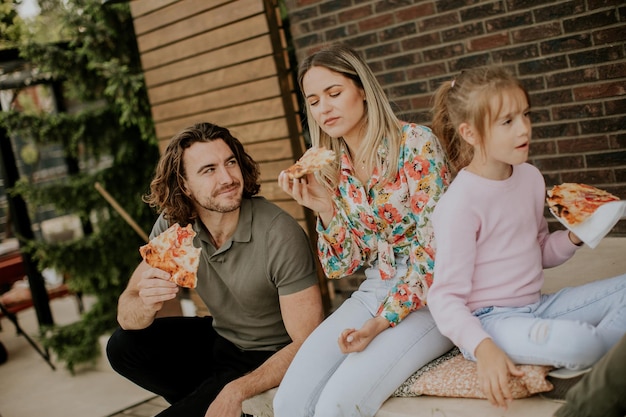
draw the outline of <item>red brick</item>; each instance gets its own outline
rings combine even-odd
[[[468,42],[468,51],[474,51],[489,50],[508,45],[510,44],[509,36],[507,32],[503,32],[501,33],[496,33],[486,36],[478,38],[472,39]]]
[[[412,21],[423,18],[426,16],[430,16],[436,13],[433,3],[427,3],[425,4],[421,4],[403,9],[395,14],[397,22]]]
[[[556,155],[557,151],[556,144],[554,140],[531,140],[530,149],[530,153],[531,157],[542,155]]]
[[[621,26],[595,31],[592,34],[594,44],[599,45],[618,42],[619,43],[623,43],[625,39],[626,26],[622,24]]]
[[[458,14],[454,13],[449,13],[445,14],[438,14],[434,17],[421,20],[417,23],[420,31],[428,31],[433,30],[439,28],[446,28],[452,25],[459,23],[459,18]]]
[[[574,88],[573,91],[575,100],[589,100],[594,99],[620,96],[626,94],[626,86],[623,82],[617,81],[613,82],[600,84],[601,83],[596,83]]]
[[[603,79],[626,78],[626,62],[620,62],[618,63],[612,63],[607,65],[599,66],[598,68],[599,78],[605,80]]]
[[[562,34],[561,29],[559,22],[555,22],[547,24],[540,25],[536,25],[532,27],[512,31],[512,35],[513,41],[518,43],[531,41],[549,38],[561,35]]]
[[[558,150],[560,154],[579,153],[593,152],[597,151],[608,150],[610,149],[608,137],[604,135],[602,136],[595,136],[580,138],[566,139],[557,141]]]
[[[610,169],[606,169],[590,170],[588,169],[583,171],[569,171],[561,173],[563,183],[564,182],[570,182],[583,183],[592,185],[597,184],[608,184],[614,182],[615,177],[614,175],[614,171]]]
[[[371,6],[366,5],[364,6],[344,11],[338,14],[339,21],[342,23],[359,20],[373,15],[373,12]]]
[[[411,100],[412,107],[418,109],[422,109],[429,110],[432,106],[432,95],[420,95],[422,96],[413,97]]]
[[[437,45],[441,43],[441,41],[438,33],[424,34],[426,35],[416,36],[410,37],[400,42],[405,50],[420,49]]]
[[[370,31],[370,30],[386,28],[394,22],[394,18],[392,14],[387,14],[383,15],[377,16],[359,22],[358,25],[360,30],[365,31]]]
[[[444,64],[440,63],[433,63],[419,66],[415,66],[406,70],[407,76],[410,79],[422,79],[426,77],[440,76],[446,74],[446,68]]]

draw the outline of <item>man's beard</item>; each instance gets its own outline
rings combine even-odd
[[[240,194],[236,200],[232,200],[226,203],[219,203],[217,198],[210,197],[206,199],[202,202],[197,199],[195,195],[191,195],[192,198],[198,206],[208,211],[220,213],[229,213],[237,210],[241,207],[242,197]]]

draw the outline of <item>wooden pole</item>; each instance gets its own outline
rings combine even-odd
[[[93,185],[98,191],[111,205],[122,217],[147,243],[149,241],[149,237],[136,223],[130,216],[119,204],[100,184],[101,183],[97,182]]]

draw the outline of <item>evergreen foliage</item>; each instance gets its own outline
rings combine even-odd
[[[98,336],[115,328],[117,299],[140,259],[138,248],[144,241],[93,187],[98,181],[147,233],[150,229],[156,214],[140,199],[147,191],[159,154],[128,3],[102,5],[101,0],[39,0],[42,15],[23,32],[19,43],[20,55],[41,74],[49,74],[50,79],[61,83],[65,103],[72,103],[79,111],[51,113],[32,113],[12,111],[0,115],[0,122],[11,135],[16,134],[27,137],[38,146],[52,143],[61,144],[68,161],[74,161],[75,168],[62,180],[43,186],[22,178],[10,192],[21,194],[29,207],[53,204],[60,214],[71,213],[80,216],[86,232],[84,237],[76,240],[53,244],[40,240],[29,241],[26,248],[38,264],[38,269],[53,268],[69,277],[67,284],[75,291],[94,295],[96,301],[78,322],[65,326],[57,326],[44,332],[42,343],[51,349],[70,371],[74,372],[77,365],[92,362],[100,355]],[[46,22],[54,35],[42,36],[42,22]],[[55,39],[54,43],[41,43],[42,39]],[[54,16],[54,24],[50,23],[50,16]]]

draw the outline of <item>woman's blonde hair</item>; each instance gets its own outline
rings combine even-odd
[[[493,97],[500,98],[501,104],[503,92],[515,88],[521,89],[530,105],[528,93],[517,78],[503,66],[491,65],[462,71],[455,79],[442,83],[435,93],[434,98],[432,129],[434,133],[440,140],[446,150],[454,174],[469,164],[473,158],[474,150],[460,135],[458,131],[459,126],[465,122],[475,127],[479,143],[483,145],[487,129],[499,112],[499,109],[492,109],[490,104]]]
[[[306,73],[313,67],[323,67],[349,78],[356,86],[364,91],[365,97],[365,118],[364,122],[365,130],[363,140],[357,155],[351,155],[353,162],[360,161],[365,161],[365,165],[370,173],[376,165],[384,181],[393,179],[397,174],[397,164],[389,162],[398,160],[401,140],[400,123],[393,111],[385,93],[371,70],[361,57],[351,48],[343,44],[333,44],[314,53],[303,60],[299,66],[298,77],[298,83],[303,94],[303,79]],[[338,156],[345,142],[340,138],[332,138],[323,131],[312,116],[308,104],[306,104],[306,116],[310,135],[313,146],[322,146],[335,151]],[[323,169],[321,173],[321,178],[328,187],[334,190],[338,182],[339,172],[337,159],[334,164]],[[384,145],[384,152],[378,153],[380,145]]]

